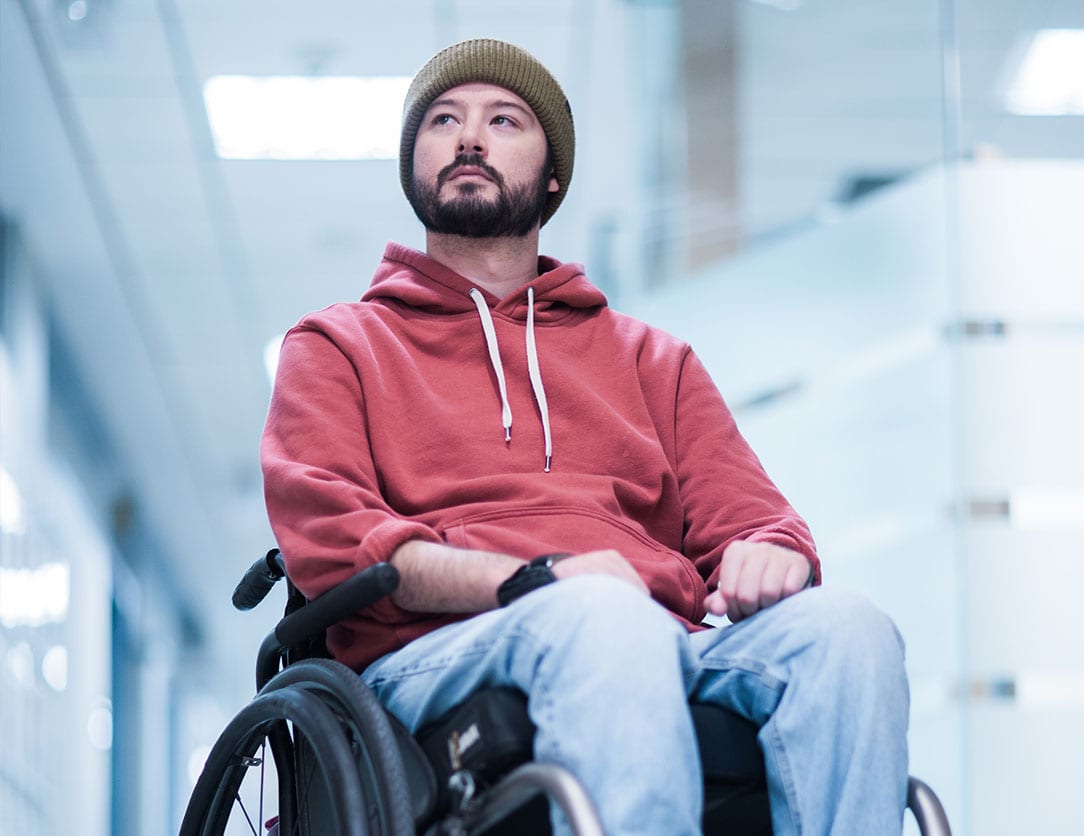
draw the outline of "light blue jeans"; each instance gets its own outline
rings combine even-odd
[[[687,704],[690,699],[726,706],[756,723],[767,766],[774,835],[827,834],[872,836],[901,833],[906,794],[908,694],[901,639],[888,618],[859,596],[818,588],[803,591],[737,624],[689,635],[663,608],[625,582],[604,576],[579,576],[537,590],[505,607],[438,630],[375,662],[362,675],[382,702],[412,730],[439,716],[483,685],[512,685],[527,693],[529,713],[537,727],[536,758],[561,764],[579,777],[596,803],[607,836],[683,836],[700,833],[702,790],[698,750]]]

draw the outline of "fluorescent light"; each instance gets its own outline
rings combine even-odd
[[[401,109],[411,78],[404,77],[300,76],[214,76],[204,84],[204,98],[218,157],[234,159],[325,160],[394,159],[398,154]]]
[[[1017,73],[1005,95],[1006,108],[1011,112],[1022,115],[1084,115],[1084,30],[1064,29],[1048,29],[1035,32]]]
[[[21,626],[35,627],[64,621],[68,613],[70,594],[70,568],[66,562],[47,563],[35,569],[0,567],[0,625],[6,628]]]
[[[91,745],[98,750],[105,751],[111,749],[113,734],[113,724],[112,705],[110,701],[103,698],[98,705],[91,710],[86,720],[86,732]]]
[[[271,384],[274,385],[281,348],[285,335],[284,333],[271,337],[265,345],[263,353],[263,360],[266,373]]]
[[[0,465],[0,531],[18,535],[25,534],[26,522],[22,494],[14,480],[7,470]]]
[[[66,648],[60,644],[50,648],[43,657],[41,667],[43,678],[48,685],[58,692],[66,690],[68,682],[68,656]]]
[[[5,656],[8,675],[21,686],[28,689],[34,686],[34,654],[28,643],[24,641],[9,648]]]

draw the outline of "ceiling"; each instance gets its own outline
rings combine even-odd
[[[618,230],[616,264],[636,266],[652,199],[681,200],[682,181],[660,183],[648,169],[682,128],[658,130],[657,121],[680,118],[680,2],[613,0],[405,0],[394,3],[329,0],[303,4],[278,0],[86,0],[84,18],[69,0],[0,0],[0,209],[21,235],[55,325],[110,446],[115,491],[127,495],[148,530],[173,594],[198,627],[215,676],[250,658],[269,620],[232,613],[226,601],[240,570],[272,542],[263,513],[257,448],[270,391],[262,360],[265,343],[310,310],[361,296],[387,239],[420,246],[422,233],[401,195],[394,161],[324,162],[222,161],[216,157],[201,98],[201,83],[218,73],[410,75],[438,48],[465,37],[488,35],[523,44],[563,80],[577,117],[577,174],[565,208],[543,232],[544,250],[593,265],[601,229]],[[1022,34],[1039,27],[1084,27],[1084,5],[1075,0],[958,2],[951,20],[938,2],[775,2],[686,0],[687,14],[727,13],[733,31],[738,223],[745,241],[758,242],[809,218],[859,181],[885,181],[939,161],[948,150],[992,145],[1017,156],[1079,156],[1084,148],[1084,119],[1023,120],[1002,114],[997,95]],[[944,120],[941,33],[953,21],[959,34],[963,121]],[[615,295],[638,292],[638,279],[608,289]]]

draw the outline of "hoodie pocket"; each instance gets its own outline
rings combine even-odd
[[[440,530],[448,545],[514,555],[526,559],[541,554],[559,552],[582,553],[613,548],[621,553],[646,582],[654,598],[673,612],[696,625],[702,620],[706,587],[692,563],[681,553],[665,546],[634,525],[603,512],[574,506],[548,506],[544,508],[507,508],[470,515],[448,521]]]

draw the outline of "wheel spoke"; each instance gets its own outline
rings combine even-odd
[[[239,792],[236,794],[236,800],[242,811],[248,824],[250,830],[253,836],[259,836],[257,828],[254,824],[252,819],[247,810]]]
[[[264,795],[265,777],[266,749],[267,743],[265,738],[261,744],[261,755],[259,803],[259,817],[258,821],[262,825],[264,821]]]

